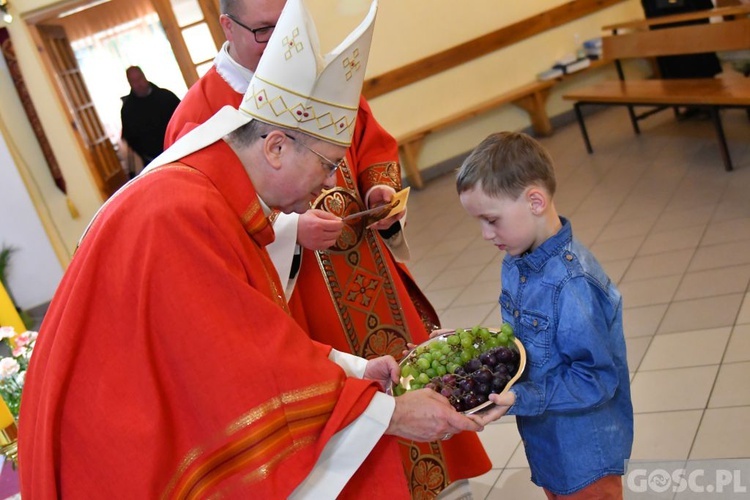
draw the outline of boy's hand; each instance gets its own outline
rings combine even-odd
[[[510,407],[515,403],[516,399],[514,392],[511,390],[498,394],[491,394],[488,396],[490,400],[498,406],[505,406]]]

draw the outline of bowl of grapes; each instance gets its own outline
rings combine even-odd
[[[474,414],[494,405],[488,398],[488,394],[505,392],[522,376],[526,363],[526,355],[523,345],[513,334],[512,327],[505,322],[499,330],[478,326],[445,332],[430,339],[412,349],[400,363],[401,370],[399,383],[388,387],[387,392],[395,396],[401,395],[408,391],[424,388],[431,389],[445,396],[456,410],[464,414]]]

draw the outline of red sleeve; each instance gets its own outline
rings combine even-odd
[[[386,184],[397,190],[401,190],[401,173],[398,161],[398,145],[394,137],[389,134],[376,120],[365,98],[361,96],[359,109],[351,146],[349,150],[350,163],[357,174],[360,192],[362,195],[375,185]]]

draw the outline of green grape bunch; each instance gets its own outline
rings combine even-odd
[[[457,411],[464,412],[471,410],[488,401],[488,394],[502,392],[519,370],[521,358],[511,326],[505,322],[498,331],[478,326],[468,329],[457,329],[454,333],[442,335],[424,343],[414,349],[401,363],[401,382],[393,387],[393,394],[398,396],[408,391],[424,388],[432,389],[446,397]]]

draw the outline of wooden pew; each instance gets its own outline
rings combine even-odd
[[[522,109],[528,113],[532,128],[537,136],[547,136],[552,134],[553,128],[546,109],[546,102],[552,88],[563,81],[589,70],[597,68],[610,62],[597,60],[584,70],[545,81],[534,81],[497,96],[493,96],[484,101],[453,114],[423,125],[406,133],[395,136],[399,146],[401,162],[411,186],[419,189],[424,185],[418,167],[418,161],[424,139],[430,134],[457,124],[507,104],[512,104]]]
[[[562,98],[574,101],[574,108],[588,153],[593,152],[581,109],[585,104],[627,106],[634,132],[640,134],[638,120],[648,117],[652,112],[636,115],[632,106],[692,106],[705,109],[710,112],[715,128],[725,169],[729,171],[733,169],[721,120],[720,110],[724,108],[750,107],[750,78],[731,78],[627,80],[619,67],[621,80],[606,81],[567,93]],[[750,13],[750,5],[733,7],[627,23],[606,27],[616,32],[628,28],[637,28],[633,32],[603,37],[603,53],[606,60],[619,60],[623,59],[738,50],[750,48],[750,21],[747,17],[725,18],[722,22],[665,28],[653,31],[643,31],[644,26],[669,23],[682,20],[721,16]]]

